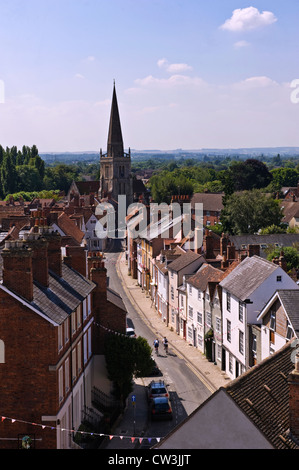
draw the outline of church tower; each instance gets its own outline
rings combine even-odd
[[[133,180],[131,172],[131,161],[130,148],[129,153],[125,153],[124,149],[120,119],[116,94],[114,83],[109,127],[107,147],[107,153],[103,155],[101,149],[100,156],[100,179],[99,198],[109,198],[107,199],[118,201],[118,195],[126,195],[126,206],[128,207],[133,201]]]

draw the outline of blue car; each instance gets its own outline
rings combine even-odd
[[[167,397],[156,397],[158,398],[153,398],[150,400],[149,407],[149,414],[151,419],[154,420],[160,420],[158,419],[167,420],[172,420],[173,416],[172,409],[169,401]]]

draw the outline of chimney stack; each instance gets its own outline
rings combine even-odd
[[[77,271],[85,277],[86,277],[87,273],[87,268],[86,251],[84,247],[78,246],[66,246],[65,248],[66,252],[66,256],[68,260],[67,263],[72,268]]]
[[[90,278],[97,286],[94,292],[96,296],[99,296],[99,301],[105,300],[106,302],[107,298],[107,270],[103,261],[99,260],[100,261],[93,261],[92,263],[92,267],[90,273]]]
[[[29,248],[31,249],[32,253],[32,263],[33,279],[43,286],[48,288],[49,284],[48,261],[48,250],[47,252],[48,245],[47,240],[37,233],[30,233],[24,236],[24,241]]]
[[[33,280],[32,257],[32,250],[26,246],[22,240],[18,240],[16,241],[11,241],[5,242],[5,246],[2,251],[3,265],[3,285],[18,295],[30,302],[33,300]]]
[[[48,243],[48,262],[49,270],[53,271],[58,277],[62,277],[62,264],[61,241],[61,235],[57,232],[52,231],[52,230],[47,228],[47,229],[43,231],[43,236]]]
[[[228,238],[228,236],[226,234],[222,233],[220,240],[220,255],[222,256],[227,254]]]
[[[212,233],[210,230],[206,229],[205,234],[203,238],[203,246],[204,254],[206,259],[210,259],[214,258],[214,254],[213,249],[214,251],[214,240],[212,234]]]

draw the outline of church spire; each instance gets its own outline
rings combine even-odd
[[[116,93],[115,86],[115,80],[114,83],[111,110],[109,128],[108,136],[107,149],[107,156],[112,158],[117,157],[124,157],[124,150],[122,134],[119,113]]]

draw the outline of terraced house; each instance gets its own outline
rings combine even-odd
[[[254,256],[246,258],[230,273],[219,283],[222,289],[223,340],[223,346],[225,350],[225,370],[228,376],[234,379],[244,372],[255,363],[254,359],[253,350],[256,344],[261,342],[261,338],[253,338],[260,329],[262,321],[258,316],[274,293],[279,289],[288,289],[297,290],[298,286],[280,266],[257,256]],[[255,325],[259,327],[254,329]]]
[[[36,226],[21,240],[6,242],[5,247],[2,251],[2,281],[0,285],[0,382],[2,422],[0,431],[1,448],[19,448],[22,444],[22,439],[29,436],[35,448],[50,449],[70,448],[74,446],[74,433],[78,430],[85,413],[93,413],[95,418],[101,419],[92,405],[91,396],[94,385],[102,380],[94,363],[98,353],[102,354],[99,346],[97,325],[101,322],[101,306],[105,300],[102,295],[105,291],[100,281],[103,277],[103,266],[100,262],[92,264],[91,275],[92,279],[87,278],[87,257],[81,264],[76,261],[79,270],[73,269],[70,251],[66,258],[62,260],[61,249],[61,235],[49,228]],[[119,316],[118,328],[120,332],[125,332],[125,317]],[[117,329],[117,324],[112,321],[113,327]]]

